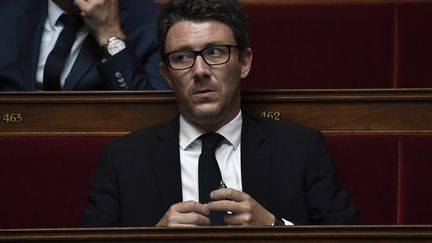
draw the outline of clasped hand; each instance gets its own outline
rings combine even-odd
[[[175,204],[171,206],[156,226],[206,226],[210,225],[209,214],[210,211],[217,211],[232,212],[224,215],[224,220],[228,225],[237,226],[256,226],[271,225],[274,220],[274,216],[246,193],[230,188],[223,188],[211,192],[210,197],[214,200],[206,204],[202,204],[195,201],[186,201]]]

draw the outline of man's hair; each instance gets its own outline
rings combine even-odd
[[[218,21],[228,26],[232,31],[240,51],[240,58],[249,46],[249,39],[247,29],[247,17],[238,0],[171,0],[162,7],[157,23],[158,39],[158,47],[162,59],[166,64],[165,55],[165,45],[167,34],[170,28],[178,22],[184,20],[196,22],[200,22],[212,20]]]

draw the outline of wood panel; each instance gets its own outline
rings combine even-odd
[[[155,227],[149,228],[74,229],[42,229],[20,230],[0,230],[0,241],[8,240],[13,241],[52,242],[100,242],[104,241],[125,242],[221,242],[227,243],[234,242],[246,242],[250,243],[267,242],[289,242],[293,243],[300,242],[304,243],[313,242],[348,242],[352,243],[361,242],[432,242],[432,226],[296,226],[294,227],[210,227],[188,228],[159,228]]]
[[[390,89],[388,90],[280,90],[243,91],[242,95],[244,111],[277,119],[296,122],[317,128],[325,132],[376,133],[432,133],[432,89],[415,90],[409,89]],[[174,94],[170,91],[143,91],[139,92],[90,92],[0,93],[0,135],[121,135],[135,130],[139,128],[153,125],[173,118],[178,112]]]

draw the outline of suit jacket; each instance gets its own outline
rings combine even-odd
[[[297,224],[351,224],[357,222],[357,209],[350,201],[347,193],[336,177],[321,133],[317,130],[297,125],[269,120],[259,117],[252,117],[244,114],[241,139],[241,167],[243,191],[250,195],[265,208],[276,215]],[[155,226],[171,205],[182,201],[182,192],[179,147],[179,121],[177,117],[170,122],[138,131],[112,141],[105,146],[100,163],[93,181],[87,206],[84,211],[83,226]]]
[[[150,0],[120,0],[119,5],[121,27],[127,36],[129,44],[127,48],[104,63],[101,62],[101,53],[99,45],[93,37],[89,34],[85,40],[82,48],[65,82],[63,90],[114,90],[121,89],[119,82],[122,78],[127,82],[128,88],[132,90],[151,89],[168,89],[167,84],[159,72],[160,57],[157,51],[156,40],[156,19],[159,12],[159,6]],[[35,90],[35,79],[44,22],[47,16],[47,0],[3,0],[0,4],[0,30],[2,34],[0,41],[0,91],[30,91]]]

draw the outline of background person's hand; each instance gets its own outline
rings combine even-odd
[[[208,210],[213,211],[213,210],[231,212],[231,213],[225,215],[224,218],[225,222],[229,225],[254,226],[258,226],[271,225],[274,221],[274,216],[257,202],[250,196],[246,193],[230,188],[225,188],[223,189],[219,189],[211,192],[210,197],[216,201],[212,201],[207,204]]]
[[[74,3],[77,8],[79,8],[82,17],[85,23],[93,37],[98,41],[99,45],[103,45],[107,43],[108,38],[113,37],[117,37],[123,39],[127,38],[124,33],[121,29],[120,24],[118,5],[118,0],[75,0]]]
[[[206,205],[199,203],[195,201],[185,201],[172,205],[161,219],[156,226],[206,226],[210,224],[210,221],[208,217],[209,213]]]

